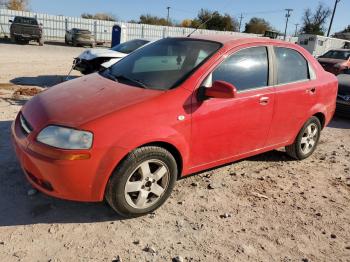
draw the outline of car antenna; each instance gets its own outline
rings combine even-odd
[[[194,33],[202,26],[204,25],[211,20],[214,16],[214,14],[212,14],[208,19],[198,26],[196,26],[198,27],[194,29],[191,33],[186,36],[189,37]]]

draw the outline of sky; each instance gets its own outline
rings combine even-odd
[[[293,8],[289,22],[288,34],[294,34],[295,30],[295,24],[300,24],[304,10],[308,8],[314,9],[320,1],[333,9],[335,0],[242,0],[222,0],[218,1],[212,0],[147,0],[148,1],[134,0],[122,1],[116,0],[29,0],[31,11],[51,14],[56,15],[75,16],[79,16],[83,13],[94,13],[103,12],[110,13],[116,16],[119,21],[137,20],[141,14],[148,14],[166,17],[167,13],[166,6],[171,7],[170,12],[170,18],[175,21],[179,22],[187,18],[196,18],[199,9],[203,8],[223,13],[227,13],[237,18],[243,13],[242,28],[244,30],[244,25],[251,18],[255,16],[263,18],[269,21],[275,29],[284,32],[285,22],[285,8]],[[350,0],[341,0],[338,5],[331,32],[340,31],[350,24],[350,17],[349,13],[350,7]],[[329,22],[327,20],[327,28]]]

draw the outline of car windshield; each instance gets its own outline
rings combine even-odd
[[[146,40],[132,40],[115,46],[112,48],[111,49],[111,50],[123,53],[128,54],[134,51],[144,45],[150,42]]]
[[[102,76],[106,77],[119,82],[124,82],[131,85],[152,89],[167,90],[176,87],[181,83],[221,47],[220,43],[210,41],[187,38],[166,38],[153,43],[137,50],[114,65],[110,68],[100,72]]]
[[[32,25],[38,25],[37,20],[33,18],[25,17],[15,17],[14,22],[15,23],[27,24]]]
[[[80,29],[76,29],[76,33],[79,34],[90,34],[92,33],[88,30]]]
[[[350,51],[334,50],[330,50],[332,51],[329,51],[320,57],[325,58],[338,59],[345,60],[349,59],[350,55]]]

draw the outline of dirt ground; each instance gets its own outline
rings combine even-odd
[[[21,106],[27,101],[28,97],[12,95],[17,86],[8,86],[15,79],[29,80],[29,85],[42,87],[50,86],[52,78],[46,78],[41,76],[60,76],[67,72],[74,56],[78,55],[83,49],[60,46],[23,46],[0,44],[0,261],[173,261],[350,261],[350,120],[336,118],[323,132],[319,146],[313,156],[301,162],[290,159],[280,150],[267,153],[179,180],[171,198],[153,214],[139,218],[126,220],[121,219],[104,203],[81,203],[58,200],[39,193],[32,195],[14,154],[10,141],[10,125]]]

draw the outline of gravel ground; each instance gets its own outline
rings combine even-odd
[[[323,131],[319,146],[313,156],[303,161],[294,161],[286,156],[283,150],[277,150],[179,180],[172,196],[156,213],[136,219],[124,220],[115,215],[109,207],[102,203],[81,203],[58,200],[32,191],[23,174],[14,155],[10,141],[10,124],[21,107],[29,97],[19,96],[12,97],[17,86],[10,86],[8,82],[21,77],[32,77],[31,85],[35,85],[38,76],[62,75],[68,71],[71,61],[82,49],[58,46],[21,46],[0,44],[0,142],[0,261],[119,261],[144,261],[334,261],[350,261],[350,121],[337,118]]]

